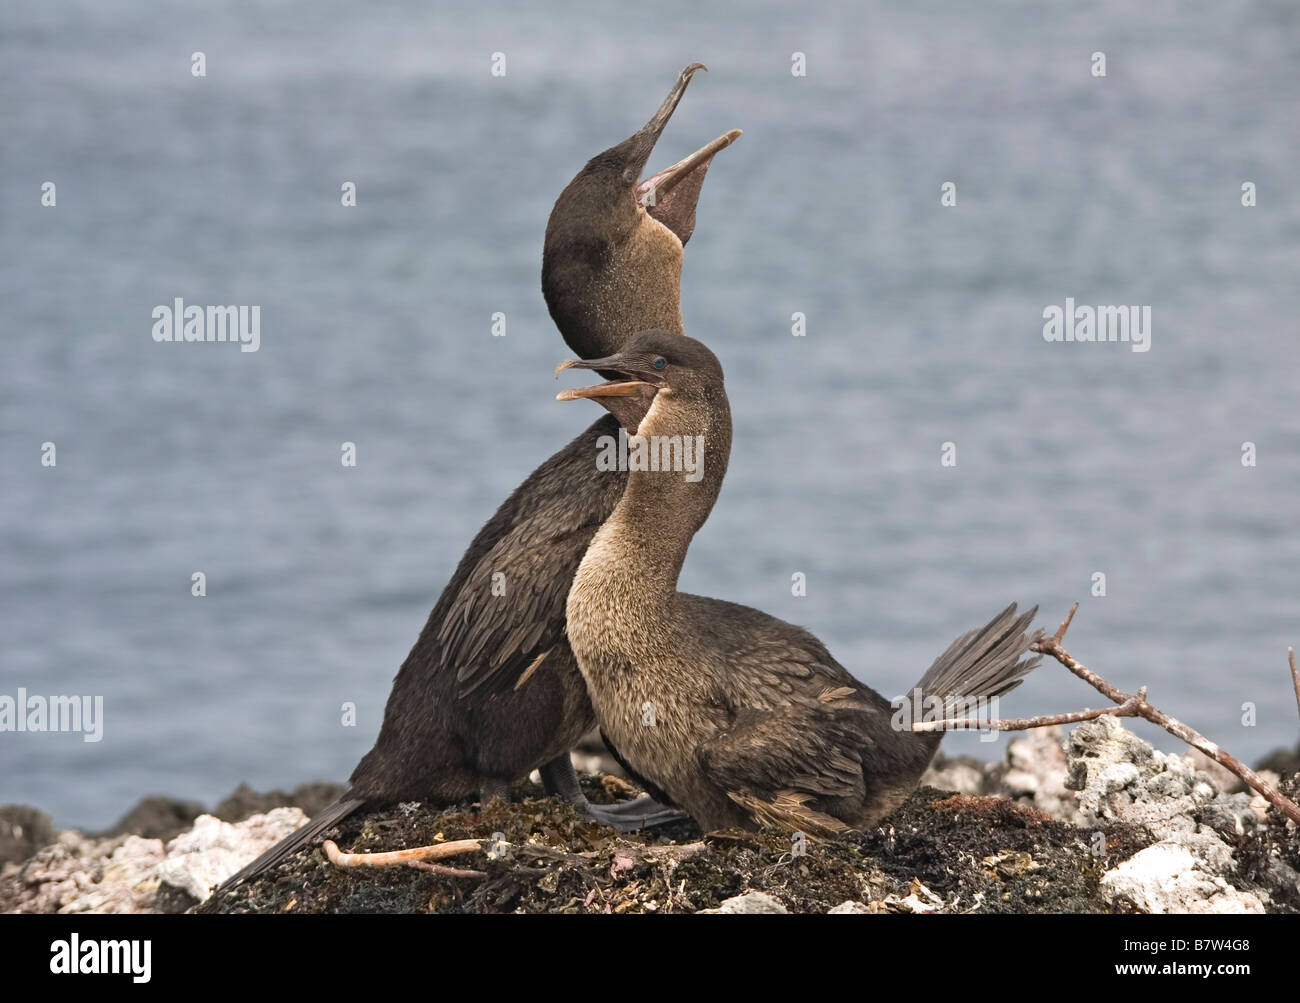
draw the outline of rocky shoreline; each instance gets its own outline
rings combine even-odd
[[[781,832],[701,834],[690,825],[626,837],[587,821],[528,781],[517,785],[511,801],[441,808],[411,803],[346,820],[333,836],[346,849],[369,853],[458,839],[491,839],[492,847],[448,862],[469,876],[404,867],[338,868],[317,847],[298,853],[256,881],[214,900],[210,889],[334,799],[344,788],[330,783],[305,784],[294,791],[256,794],[243,786],[208,813],[195,803],[148,797],[106,833],[59,832],[41,812],[26,806],[0,807],[0,911],[30,913],[267,912],[820,912],[1076,912],[1231,913],[1300,912],[1300,829],[1199,752],[1181,756],[1157,751],[1108,716],[1072,728],[1030,731],[1011,741],[1000,763],[940,757],[902,809],[869,831],[800,845]],[[611,801],[634,793],[596,750],[579,757],[584,788],[593,801]],[[1274,753],[1259,766],[1294,799],[1300,786],[1300,751]]]

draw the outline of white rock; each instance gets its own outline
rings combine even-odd
[[[701,914],[787,914],[788,910],[781,902],[770,895],[757,891],[751,891],[725,900],[716,908],[701,910]]]
[[[1102,793],[1108,794],[1120,790],[1139,779],[1141,774],[1137,766],[1128,762],[1120,762],[1111,764],[1100,771],[1094,782],[1102,789]]]
[[[1264,905],[1256,895],[1236,889],[1214,870],[1231,865],[1231,853],[1227,846],[1216,840],[1222,847],[1221,852],[1208,843],[1199,852],[1195,854],[1186,846],[1172,840],[1165,840],[1146,848],[1102,876],[1100,886],[1104,898],[1111,904],[1124,897],[1146,913],[1264,913]]]
[[[930,765],[920,780],[920,784],[966,794],[980,794],[984,790],[985,774],[982,770],[969,763],[958,760],[953,760]]]
[[[1160,752],[1124,728],[1116,718],[1108,716],[1078,725],[1069,735],[1069,786],[1077,791],[1078,812],[1072,823],[1089,829],[1113,820],[1144,827],[1159,839],[1197,831],[1196,813],[1220,797],[1207,775],[1199,772],[1187,758]]]
[[[1062,728],[1055,727],[1035,729],[1010,741],[1005,754],[1006,767],[1001,783],[1007,795],[1018,800],[1028,798],[1036,809],[1060,820],[1066,820],[1074,815],[1076,808],[1075,794],[1064,786],[1067,765]]]
[[[281,807],[264,814],[255,815],[239,823],[231,824],[210,815],[200,815],[190,830],[175,837],[167,846],[166,859],[162,861],[158,874],[162,882],[183,890],[199,901],[207,900],[214,888],[274,844],[307,822],[309,818],[297,807]]]
[[[0,882],[0,911],[20,913],[131,913],[150,912],[158,884],[156,869],[164,854],[161,840],[124,836],[99,839],[86,836],[74,829],[59,833],[56,842],[40,850]]]
[[[1219,791],[1226,792],[1238,788],[1241,784],[1240,779],[1229,770],[1194,747],[1189,746],[1184,757],[1194,768],[1208,775]]]

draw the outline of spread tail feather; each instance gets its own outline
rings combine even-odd
[[[364,800],[345,796],[323,809],[307,823],[271,847],[237,873],[220,885],[214,892],[214,896],[223,894],[243,882],[250,880],[274,866],[283,859],[309,843],[328,829],[350,815],[364,804]]]
[[[1042,635],[1041,629],[1031,636],[1024,633],[1037,613],[1037,605],[1018,617],[1016,604],[1012,603],[985,626],[961,635],[934,662],[917,685],[925,697],[976,699],[1001,697],[1019,685],[1023,677],[1037,665],[1042,656],[1019,660]]]

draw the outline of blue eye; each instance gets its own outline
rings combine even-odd
[[[666,365],[666,359],[659,357],[653,363],[653,368],[656,370],[662,370]]]

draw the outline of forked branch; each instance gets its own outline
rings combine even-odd
[[[1032,718],[1000,720],[953,719],[912,724],[913,731],[989,730],[1012,731],[1090,720],[1103,716],[1140,717],[1157,725],[1228,769],[1290,819],[1300,825],[1300,807],[1253,771],[1199,732],[1148,703],[1146,699],[1147,687],[1143,687],[1135,694],[1129,694],[1111,684],[1070,655],[1062,643],[1078,607],[1076,602],[1054,635],[1041,638],[1031,646],[1031,650],[1051,656],[1118,706],[1099,710],[1090,710]],[[1300,675],[1297,671],[1294,650],[1289,648],[1289,661],[1299,709],[1300,705]]]

